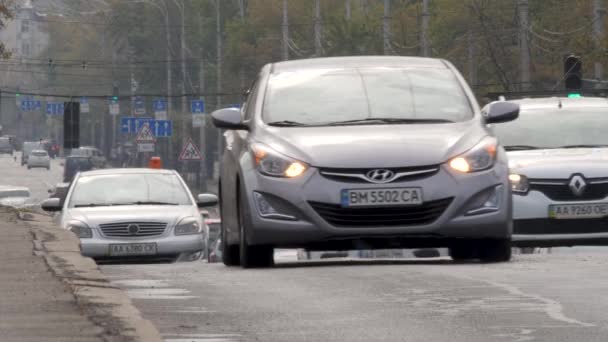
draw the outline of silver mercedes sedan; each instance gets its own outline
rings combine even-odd
[[[217,196],[210,194],[199,195],[195,200],[184,182],[177,172],[169,170],[143,169],[106,169],[79,173],[73,181],[62,207],[59,198],[49,199],[42,203],[42,208],[47,211],[61,211],[59,220],[62,227],[72,231],[80,238],[82,254],[96,259],[133,258],[176,259],[183,255],[192,255],[204,251],[208,230],[203,221],[198,208],[217,205]]]
[[[511,256],[511,194],[506,153],[485,125],[515,120],[519,113],[518,104],[497,101],[481,110],[472,92],[458,71],[447,61],[438,59],[399,57],[342,57],[301,60],[266,65],[261,71],[242,109],[221,109],[212,114],[215,126],[227,130],[221,173],[222,257],[225,264],[247,267],[266,266],[273,264],[273,248],[305,248],[311,250],[438,247],[449,247],[453,259],[480,259],[484,261],[508,261]]]

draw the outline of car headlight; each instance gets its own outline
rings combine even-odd
[[[82,239],[91,238],[93,237],[92,230],[92,229],[82,222],[71,222],[67,224],[67,229],[74,233],[77,236]]]
[[[449,162],[449,166],[453,169],[460,172],[468,173],[485,170],[490,168],[495,164],[496,159],[498,143],[496,138],[487,136],[471,149],[459,156],[452,158]]]
[[[527,177],[523,175],[517,174],[511,174],[509,175],[509,179],[511,186],[511,188],[513,193],[522,194],[526,194],[529,190],[529,183]]]
[[[200,234],[202,228],[197,219],[193,217],[189,217],[181,220],[176,226],[174,231],[175,235],[181,235]]]
[[[254,157],[256,166],[261,173],[268,176],[279,177],[294,178],[300,176],[308,169],[308,165],[306,163],[284,156],[267,146],[260,144],[252,144],[251,147]]]

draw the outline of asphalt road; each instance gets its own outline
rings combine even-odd
[[[517,255],[510,264],[456,264],[445,258],[424,260],[359,260],[280,263],[272,269],[244,270],[200,261],[171,264],[104,265],[100,268],[113,281],[125,289],[143,314],[159,328],[167,342],[284,341],[464,341],[608,341],[608,250],[603,248],[578,248],[574,249],[554,249],[552,254]],[[46,199],[48,188],[61,180],[62,169],[56,159],[51,170],[39,169],[28,170],[6,156],[0,156],[0,184],[28,186],[38,200]]]

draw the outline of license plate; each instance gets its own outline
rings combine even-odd
[[[341,206],[346,207],[383,206],[415,205],[419,205],[423,203],[422,198],[422,192],[420,188],[384,188],[380,189],[346,189],[341,191]]]
[[[549,217],[556,219],[578,219],[601,218],[608,216],[608,203],[591,203],[587,204],[574,204],[552,205],[549,206]]]
[[[151,255],[155,255],[157,252],[157,247],[156,243],[134,243],[130,244],[109,244],[109,256],[130,256]]]

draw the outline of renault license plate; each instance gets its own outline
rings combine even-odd
[[[109,244],[109,256],[138,256],[153,255],[157,254],[157,247],[156,243],[132,243],[128,244]]]
[[[589,203],[585,204],[571,204],[549,205],[549,217],[556,219],[583,219],[602,218],[608,216],[608,203]]]
[[[422,196],[422,190],[419,188],[382,188],[380,189],[346,189],[341,191],[341,206],[346,207],[383,206],[419,205],[423,203]]]

